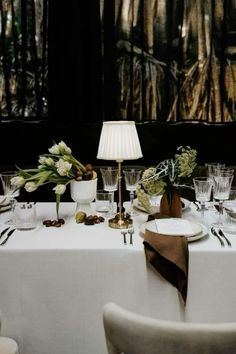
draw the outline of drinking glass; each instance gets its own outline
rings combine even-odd
[[[223,204],[225,200],[229,199],[230,191],[233,178],[233,175],[226,173],[221,172],[221,174],[217,176],[214,176],[214,199],[219,201],[219,216],[218,220],[214,225],[214,226],[219,227],[223,226]]]
[[[213,179],[213,176],[217,173],[215,172],[221,168],[224,168],[225,166],[226,165],[221,163],[215,162],[211,162],[213,163],[206,163],[205,165],[207,169],[207,175],[208,177]]]
[[[219,174],[219,171],[220,169],[225,167],[225,164],[217,162],[214,162],[210,163],[206,163],[205,165],[207,169],[207,176],[212,179],[213,186],[212,191],[212,198],[211,198],[214,202],[214,180],[213,178],[214,176]]]
[[[6,171],[0,173],[0,178],[2,183],[3,193],[10,201],[11,207],[11,211],[12,215],[13,213],[14,205],[16,201],[15,198],[19,196],[20,194],[20,189],[16,189],[16,185],[12,185],[11,180],[12,178],[18,176],[17,171]],[[13,219],[13,214],[12,216],[12,217],[5,222],[5,223],[10,225],[14,224]]]
[[[109,197],[110,203],[109,214],[112,215],[114,211],[114,192],[117,191],[118,187],[118,169],[119,168],[107,166],[109,167],[104,167],[100,168],[100,171],[102,176],[103,184],[103,188],[104,190],[109,192],[110,194],[110,199]]]
[[[226,219],[224,223],[224,229],[228,229],[230,231],[235,231],[236,227],[236,186],[231,186],[229,197],[225,202],[224,200],[224,209],[226,212]]]
[[[202,218],[204,218],[205,208],[205,203],[208,201],[210,201],[213,182],[211,178],[209,177],[194,177],[193,180],[195,192],[195,196],[196,200],[200,202],[201,208],[201,212]]]
[[[138,183],[140,179],[142,170],[132,168],[134,169],[127,169],[123,170],[124,177],[125,181],[126,190],[129,191],[130,201],[130,215],[133,216],[137,215],[137,214],[134,210],[133,206],[134,196],[135,198],[135,193]]]

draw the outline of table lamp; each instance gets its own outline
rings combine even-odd
[[[115,160],[118,164],[118,203],[119,211],[117,215],[108,222],[110,227],[120,229],[129,227],[133,220],[124,218],[124,213],[122,213],[121,181],[121,163],[125,160],[133,160],[143,157],[138,136],[136,128],[134,121],[107,121],[103,123],[99,144],[97,156],[98,159],[109,160]]]

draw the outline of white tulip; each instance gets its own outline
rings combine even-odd
[[[28,181],[25,185],[25,187],[24,187],[27,192],[32,192],[36,190],[37,188],[37,184],[35,182],[31,181],[29,183]]]
[[[58,144],[58,145],[60,152],[62,155],[66,154],[68,155],[69,153],[69,156],[72,152],[70,148],[62,141]]]
[[[16,188],[20,188],[25,184],[25,180],[24,178],[20,176],[16,176],[16,177],[11,178],[11,185],[15,186]]]
[[[56,162],[57,171],[60,176],[68,176],[69,171],[71,170],[72,164],[68,162],[63,160],[64,159],[59,159],[58,162]]]
[[[40,163],[38,164],[45,165],[46,163],[46,159],[48,159],[44,156],[40,156],[38,162]]]
[[[53,167],[55,165],[55,161],[50,157],[48,157],[47,159],[46,157],[45,163],[48,167],[49,166]]]
[[[60,153],[59,145],[55,144],[50,148],[48,150],[49,152],[54,155],[59,155]]]
[[[65,192],[66,188],[66,186],[62,184],[60,184],[56,185],[53,189],[54,190],[56,194],[60,194],[61,195]]]

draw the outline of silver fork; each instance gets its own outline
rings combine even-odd
[[[130,244],[133,245],[133,238],[134,230],[135,229],[131,228],[127,230],[129,231],[128,232],[130,236]]]
[[[126,236],[127,232],[126,230],[121,230],[121,234],[123,235],[123,241],[125,245],[127,244],[126,240]]]

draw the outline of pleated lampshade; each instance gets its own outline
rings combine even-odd
[[[140,158],[143,156],[142,153],[138,136],[136,128],[134,121],[107,121],[103,123],[99,144],[97,156],[98,159],[121,161],[126,160],[132,160]]]

